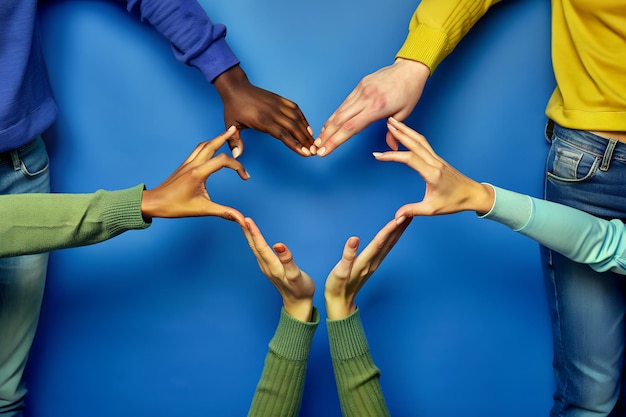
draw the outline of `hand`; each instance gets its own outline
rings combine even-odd
[[[228,142],[233,157],[238,158],[243,153],[243,143],[239,131],[248,128],[252,128],[261,132],[267,133],[281,141],[293,151],[303,156],[309,156],[316,150],[313,144],[312,131],[305,117],[296,103],[263,89],[257,87],[251,84],[241,67],[237,65],[218,76],[214,83],[224,103],[224,118],[226,126],[235,125],[238,130]]]
[[[392,65],[383,68],[363,78],[356,87],[325,123],[319,136],[315,141],[318,156],[326,156],[343,143],[375,121],[391,116],[403,120],[410,115],[420,98],[427,80],[430,74],[429,68],[420,62],[399,58]],[[387,134],[387,142],[392,149],[397,149],[397,143]]]
[[[387,255],[397,242],[410,223],[411,217],[400,222],[393,220],[386,224],[360,254],[356,256],[359,244],[359,237],[350,237],[344,247],[342,258],[327,277],[325,288],[325,296],[327,315],[329,319],[336,320],[346,317],[356,310],[355,298],[358,292],[377,269]]]
[[[223,153],[214,156],[217,150],[237,131],[234,126],[211,141],[200,143],[184,162],[162,184],[151,190],[144,190],[142,200],[141,207],[144,217],[149,218],[157,217],[170,218],[206,216],[218,216],[228,220],[236,221],[240,225],[245,225],[244,216],[237,210],[216,203],[211,200],[207,192],[205,183],[210,175],[225,167],[235,170],[242,179],[246,180],[250,177],[241,163]]]
[[[313,297],[315,290],[315,285],[312,279],[296,265],[289,249],[282,243],[273,244],[274,251],[269,247],[257,226],[251,218],[246,218],[246,225],[242,228],[251,249],[257,260],[262,272],[266,275],[282,296],[285,310],[291,316],[299,320],[307,322],[311,320],[313,305]]]
[[[418,172],[427,184],[422,202],[405,205],[398,210],[395,217],[399,219],[405,216],[429,216],[447,214],[468,210],[486,213],[491,209],[495,198],[493,188],[485,184],[481,184],[463,175],[436,154],[424,137],[404,124],[389,117],[388,124],[389,133],[399,142],[406,147],[409,151],[390,151],[383,153],[374,153],[375,158],[380,161],[392,161],[405,163]]]

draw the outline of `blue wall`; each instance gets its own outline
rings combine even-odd
[[[100,245],[52,253],[41,323],[29,368],[29,416],[245,416],[279,315],[280,296],[259,270],[237,225],[214,218],[155,221],[150,230],[128,233]],[[358,298],[374,358],[382,371],[382,386],[393,416],[471,417],[546,415],[551,405],[552,381],[550,330],[536,243],[466,212],[455,216],[416,219]],[[46,138],[51,153],[54,191],[72,192],[127,188],[144,181],[149,188],[158,184],[201,142],[223,132],[222,105],[216,92],[195,69],[178,64],[161,35],[112,2],[45,2],[41,15],[50,74],[62,115]],[[549,52],[549,1],[509,1],[494,7],[432,77],[421,101],[406,123],[427,136],[439,154],[469,176],[540,197],[546,146],[543,136],[544,108],[553,85]],[[316,305],[323,309],[323,284],[348,236],[357,235],[368,242],[401,205],[421,199],[424,187],[418,175],[405,166],[375,162],[370,152],[385,150],[383,121],[373,125],[326,158],[300,158],[270,136],[251,131],[244,132],[245,152],[241,160],[253,177],[244,183],[231,171],[218,172],[207,182],[211,197],[255,219],[270,242],[282,241],[290,246],[298,262],[317,282]],[[415,3],[403,1],[320,0],[313,2],[233,0],[217,2],[201,1],[213,20],[228,25],[228,40],[253,83],[296,101],[316,132],[362,77],[390,63],[403,41]],[[302,416],[340,416],[324,323],[315,336],[309,367]]]

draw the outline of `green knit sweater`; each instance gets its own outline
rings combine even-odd
[[[319,312],[314,308],[312,322],[302,322],[291,317],[282,309],[277,330],[269,345],[269,351],[265,360],[265,365],[249,411],[248,417],[285,417],[298,415],[302,399],[307,362],[314,333],[319,323]],[[390,416],[379,384],[380,372],[373,362],[358,310],[342,320],[327,320],[330,349],[341,407],[344,417],[382,417]]]
[[[101,190],[91,194],[16,194],[0,196],[0,257],[4,257],[45,252],[60,249],[94,244],[114,237],[126,231],[136,229],[144,229],[150,226],[150,222],[145,222],[141,212],[141,201],[144,184],[129,189],[112,192]]]

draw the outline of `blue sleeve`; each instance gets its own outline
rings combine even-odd
[[[610,271],[621,274],[626,274],[626,228],[622,221],[615,219],[610,221],[599,218],[579,210],[564,205],[535,198],[494,187],[496,194],[495,202],[491,210],[481,217],[497,221],[553,250],[579,263],[589,264],[593,269],[599,272]]]
[[[125,0],[129,12],[137,16],[143,21],[147,21],[171,43],[174,54],[178,60],[188,65],[195,67],[201,71],[209,82],[213,82],[215,78],[228,69],[240,63],[225,40],[226,28],[223,24],[213,24],[203,8],[196,0]]]

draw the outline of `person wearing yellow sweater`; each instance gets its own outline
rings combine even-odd
[[[603,218],[626,219],[626,196],[623,191],[626,176],[626,3],[619,0],[552,0],[551,44],[553,69],[556,85],[546,107],[546,138],[550,144],[546,165],[545,199],[573,207]],[[609,272],[599,273],[542,247],[542,259],[552,320],[556,387],[551,416],[606,416],[621,412],[616,408],[626,397],[621,393],[626,327],[624,320],[626,313],[625,285],[622,277]],[[326,122],[316,142],[318,156],[325,156],[373,122],[390,116],[402,121],[412,112],[430,75],[473,26],[498,1],[482,0],[421,0],[410,21],[408,34],[393,63],[365,77]],[[396,151],[399,143],[387,132],[387,143]]]

